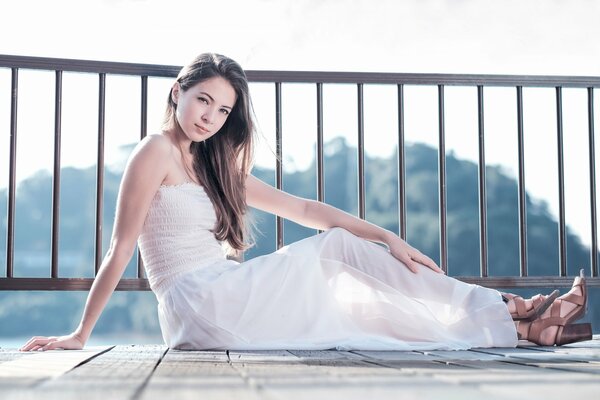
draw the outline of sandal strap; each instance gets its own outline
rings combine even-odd
[[[585,288],[582,283],[578,283],[580,284],[573,285],[573,287],[581,286],[580,290],[582,291],[583,295],[579,295],[571,293],[568,293],[562,296],[561,296],[560,300],[569,302],[574,304],[580,306],[585,304],[586,294]]]
[[[541,336],[544,330],[549,327],[553,326],[560,327],[565,325],[565,319],[560,317],[549,317],[542,320],[537,320],[531,323],[528,334],[528,340],[535,342],[540,342]]]
[[[547,328],[552,326],[556,326],[558,328],[557,333],[558,338],[558,332],[561,331],[561,327],[567,325],[568,321],[568,318],[560,316],[562,304],[562,299],[556,299],[552,304],[550,308],[550,316],[545,318],[541,318],[534,321],[528,326],[528,340],[532,341],[536,343],[540,342],[541,336],[543,331]]]
[[[515,305],[516,311],[516,316],[520,317],[524,317],[528,315],[528,311],[526,307],[526,303],[525,302],[521,296],[508,293],[503,296],[507,297],[510,301],[511,299]]]

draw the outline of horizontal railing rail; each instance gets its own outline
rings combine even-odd
[[[594,88],[600,87],[600,77],[571,76],[440,74],[306,71],[257,71],[247,70],[249,82],[273,83],[275,92],[276,182],[278,189],[283,187],[282,149],[283,135],[281,84],[286,83],[309,83],[315,85],[317,123],[315,127],[317,148],[317,200],[324,201],[323,154],[323,84],[356,84],[357,95],[358,171],[357,181],[358,213],[360,218],[365,218],[364,119],[364,84],[384,84],[396,86],[398,99],[398,180],[399,236],[406,238],[406,213],[404,148],[404,89],[406,85],[432,85],[438,88],[438,169],[440,265],[448,272],[445,125],[445,86],[473,86],[477,88],[478,134],[478,167],[480,276],[457,276],[463,281],[498,288],[521,287],[569,287],[573,279],[567,276],[566,241],[566,227],[564,207],[564,173],[562,95],[562,88],[587,88],[587,102],[589,153],[589,173],[591,232],[589,286],[600,287],[598,272],[594,116]],[[132,75],[140,77],[141,139],[147,134],[148,77],[176,77],[181,67],[177,66],[5,55],[0,55],[0,68],[11,69],[11,94],[8,201],[7,208],[6,277],[0,278],[0,290],[89,290],[94,278],[65,278],[59,276],[58,253],[59,231],[61,125],[62,111],[62,75],[65,71],[98,74],[98,137],[96,193],[95,252],[95,274],[100,268],[102,245],[103,186],[104,164],[105,84],[107,75]],[[14,236],[15,222],[17,119],[19,73],[20,69],[35,69],[55,72],[55,88],[54,162],[52,195],[51,244],[51,264],[50,277],[43,278],[14,277]],[[555,88],[557,117],[559,212],[558,230],[559,242],[559,268],[557,276],[528,276],[525,168],[523,118],[523,87],[542,87]],[[515,91],[517,118],[519,239],[520,276],[491,277],[488,270],[486,172],[485,166],[484,87],[513,87]],[[149,290],[148,280],[144,278],[143,264],[138,254],[137,278],[123,278],[119,283],[116,290]],[[276,244],[279,249],[283,244],[283,220],[276,217]]]

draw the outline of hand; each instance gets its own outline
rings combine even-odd
[[[411,272],[416,273],[423,266],[427,267],[435,272],[444,274],[444,271],[429,257],[411,246],[406,242],[394,234],[394,238],[388,243],[389,250],[392,255],[399,260],[404,263]]]
[[[41,351],[57,349],[74,350],[78,350],[83,349],[85,342],[82,338],[75,333],[72,333],[68,335],[57,337],[50,337],[36,336],[29,340],[24,346],[20,348],[20,351]]]

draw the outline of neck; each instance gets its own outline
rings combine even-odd
[[[164,130],[164,134],[170,138],[176,146],[183,150],[186,154],[185,155],[189,155],[190,146],[192,142],[183,132],[179,126],[177,126],[165,131]]]

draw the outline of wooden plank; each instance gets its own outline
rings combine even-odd
[[[38,353],[33,352],[23,352],[13,349],[0,349],[0,364],[1,364],[8,361],[12,361],[25,356],[30,356]]]
[[[55,350],[31,352],[29,356],[19,357],[7,362],[0,364],[0,378],[4,379],[19,378],[25,377],[38,379],[41,378],[53,378],[61,375],[72,369],[78,365],[95,356],[111,349],[111,347],[92,347],[81,350]]]
[[[507,362],[540,368],[583,373],[596,374],[600,374],[600,360],[593,352],[581,354],[571,353],[563,347],[522,347],[514,349],[477,349],[477,351],[489,354],[504,355]]]
[[[397,359],[408,357],[388,356],[397,360],[380,360],[388,352],[378,352],[380,358],[363,356],[355,352],[351,358],[346,354],[337,354],[330,352],[307,352],[289,351],[300,358],[300,363],[274,358],[270,360],[259,357],[260,361],[249,361],[233,364],[255,389],[266,398],[291,400],[298,399],[363,399],[367,397],[384,399],[436,397],[454,399],[479,399],[483,394],[475,387],[458,387],[453,384],[432,380],[429,375],[410,373],[394,368],[401,362],[414,367],[415,361]],[[445,365],[421,358],[418,363],[425,363],[429,368],[433,366],[447,370]],[[392,368],[381,364],[390,363]],[[417,357],[413,354],[411,358]]]
[[[53,378],[57,378],[90,359],[111,349],[111,347],[92,347],[75,351],[55,350],[21,353],[21,357],[15,357],[11,360],[4,362],[0,365],[0,397],[8,396],[8,394],[26,390],[38,386],[43,382]]]
[[[481,385],[480,390],[486,393],[486,399],[489,394],[500,396],[506,400],[538,399],[549,400],[582,399],[596,399],[600,390],[600,385],[596,382],[570,382],[561,380],[557,382],[551,382],[547,381],[510,384],[502,383]]]
[[[470,351],[483,353],[502,356],[507,357],[517,354],[532,354],[538,352],[538,350],[534,348],[522,347],[510,348],[498,347],[493,348],[475,348],[470,350]]]
[[[453,385],[451,384],[441,385],[429,382],[414,383],[408,378],[383,381],[378,381],[358,379],[306,384],[277,384],[267,383],[262,388],[265,398],[287,400],[313,399],[342,400],[363,400],[367,399],[388,400],[433,399],[456,400],[481,400],[485,395],[486,400],[504,400],[501,397],[484,393],[475,387]]]
[[[287,364],[278,367],[277,363],[245,363],[237,365],[244,373],[248,380],[265,398],[293,400],[298,399],[361,399],[369,398],[386,399],[415,399],[428,398],[463,399],[480,399],[483,394],[475,387],[458,387],[454,384],[432,381],[430,377],[425,375],[405,374],[401,371],[376,364],[379,360],[372,359],[368,362],[342,358],[337,360],[327,354],[329,360],[319,359],[317,352],[312,360],[305,357],[301,364]],[[488,399],[495,399],[499,397],[488,396]]]
[[[560,354],[571,354],[596,358],[600,362],[600,347],[581,347],[561,346],[545,347],[538,346],[534,347],[524,347],[531,350],[536,350],[555,353]]]
[[[306,360],[310,360],[312,361],[316,359],[323,360],[362,360],[365,358],[361,355],[349,351],[327,350],[322,350],[318,351],[312,350],[289,350],[290,353],[299,358],[300,361]]]
[[[157,367],[147,385],[140,394],[140,399],[162,399],[166,398],[189,399],[196,399],[200,397],[204,399],[237,399],[241,400],[262,398],[256,389],[251,386],[247,381],[232,365],[226,352],[188,351],[175,351],[169,350]]]
[[[227,352],[229,358],[232,363],[243,362],[258,362],[262,361],[275,362],[298,362],[299,358],[292,353],[286,350],[264,350],[258,351],[254,350],[242,351],[232,351]]]
[[[132,398],[144,386],[146,381],[153,371],[157,363],[166,350],[165,346],[116,346],[109,351],[101,354],[84,364],[54,379],[47,380],[33,387],[18,393],[20,399],[58,399],[62,400],[77,399],[111,399]]]
[[[471,351],[425,351],[424,354],[430,356],[439,361],[448,362],[460,360],[494,361],[505,357],[495,354],[491,354],[479,352]]]
[[[435,361],[437,358],[420,352],[410,351],[352,351],[352,353],[359,354],[363,356],[378,360],[399,361]]]

